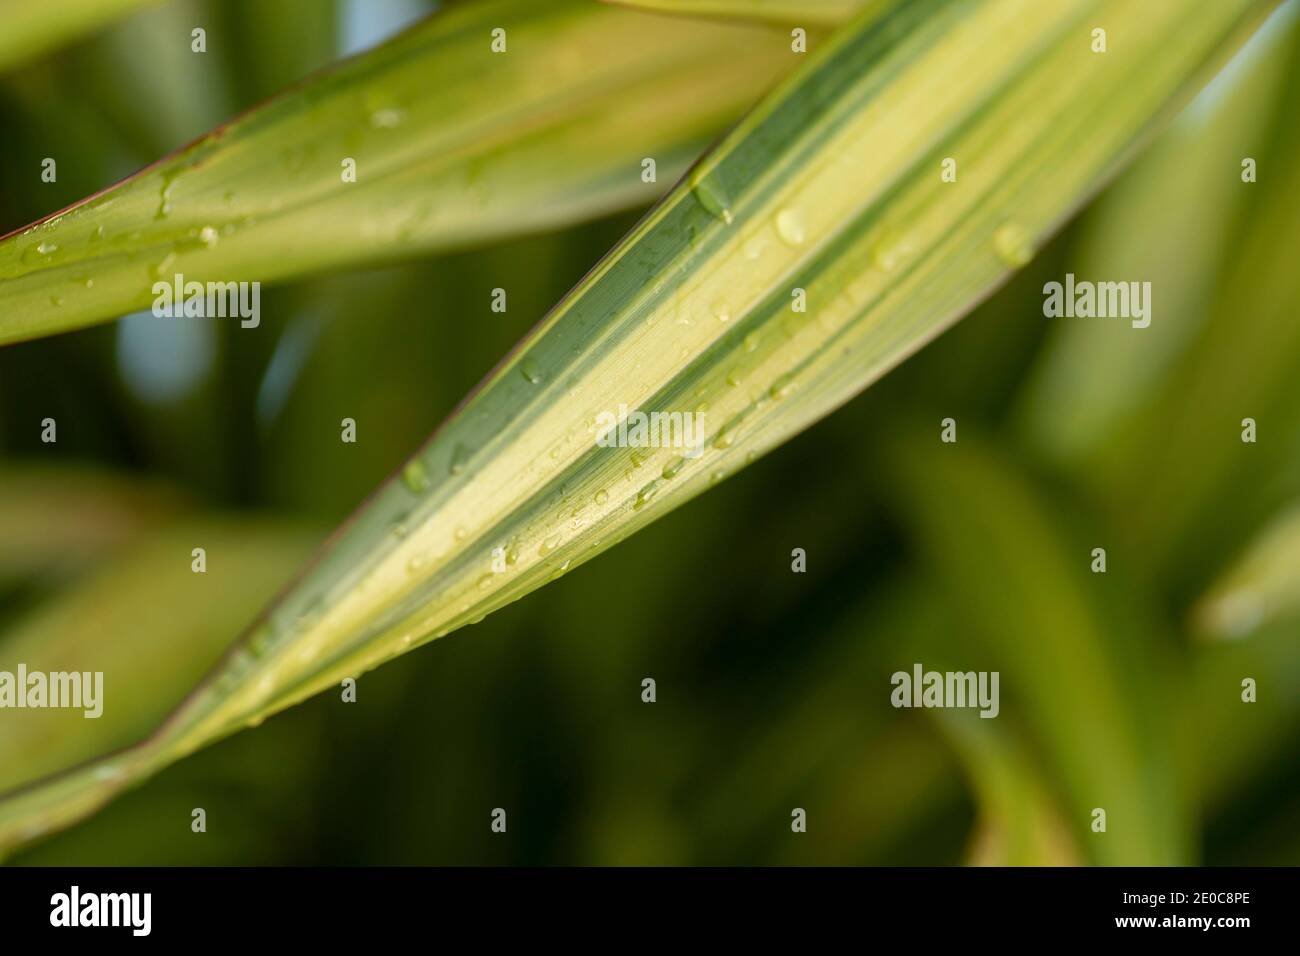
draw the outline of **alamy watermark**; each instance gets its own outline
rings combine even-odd
[[[56,893],[50,898],[51,911],[49,920],[51,927],[121,927],[131,929],[133,935],[139,937],[151,935],[152,894],[148,892],[99,893],[82,892],[78,885],[72,885],[68,893]]]
[[[0,709],[8,708],[23,709],[27,708],[82,709],[84,718],[99,718],[103,711],[103,672],[54,672],[28,671],[26,664],[20,663],[16,672],[0,671]]]
[[[157,317],[204,317],[215,318],[238,317],[242,328],[256,328],[260,323],[260,282],[210,282],[186,281],[183,275],[177,273],[173,282],[159,281],[152,286],[152,292],[155,297],[151,312]]]
[[[891,704],[896,708],[912,707],[925,708],[980,708],[980,718],[995,718],[1000,711],[999,692],[1000,672],[948,672],[924,671],[922,664],[916,662],[911,673],[904,671],[895,672],[890,679],[894,689],[891,693]]]
[[[601,411],[596,418],[597,433],[596,442],[599,447],[667,448],[681,449],[683,457],[694,459],[703,454],[704,434],[704,412],[645,412],[638,410],[629,412],[627,404],[621,403],[617,412]]]
[[[1073,273],[1067,273],[1064,283],[1052,281],[1043,286],[1044,301],[1043,315],[1050,318],[1068,317],[1129,318],[1133,328],[1145,328],[1150,325],[1152,314],[1151,282],[1106,282],[1076,281]]]

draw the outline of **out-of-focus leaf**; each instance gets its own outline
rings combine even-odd
[[[977,816],[967,851],[969,864],[985,866],[1043,866],[1080,865],[1084,856],[1077,842],[1077,829],[1065,825],[1062,803],[1043,772],[1043,763],[1027,744],[1028,739],[1012,713],[987,718],[972,710],[930,710],[925,712],[958,757],[977,804]],[[949,602],[922,577],[908,587],[907,618],[890,632],[900,637],[891,671],[909,672],[919,662],[926,671],[966,673],[984,653],[964,630],[964,617],[954,614]]]
[[[844,22],[873,2],[883,7],[888,0],[604,0],[604,2],[656,12],[732,18],[746,18],[793,24],[838,24]]]
[[[237,40],[234,51],[239,75],[233,78],[245,101],[258,102],[328,64],[334,56],[339,45],[338,19],[342,3],[337,0],[277,0],[273,4],[257,0],[222,0],[218,10],[225,26]]]
[[[130,780],[516,600],[628,536],[836,408],[951,323],[1031,256],[1036,245],[1094,190],[1158,119],[1168,114],[1272,5],[1248,0],[1214,3],[1190,21],[1180,3],[1083,0],[1045,4],[1023,0],[899,0],[839,31],[749,117],[549,315],[392,481],[385,485],[159,732],[129,752],[0,804],[0,834],[64,824],[104,799],[95,772]],[[620,406],[646,413],[707,415],[686,449],[681,435],[656,447],[603,447],[596,441],[602,414],[621,415]],[[1056,722],[1080,792],[1104,789],[1078,777],[1102,754],[1116,758],[1108,779],[1124,784],[1136,758],[1121,723],[1084,741]],[[1155,821],[1133,803],[1165,794],[1143,784],[1112,798],[1144,825],[1129,847],[1137,860],[1177,857],[1178,816],[1163,803]],[[1085,615],[1065,645],[1098,675],[1104,699],[1076,704],[1115,725],[1103,664],[1083,640],[1093,636]],[[1088,30],[1101,18],[1127,39],[1102,58],[1089,49]],[[940,158],[962,156],[959,185],[940,181]],[[793,310],[795,288],[807,293],[808,312]],[[1160,784],[1157,771],[1146,769],[1141,783]],[[1060,597],[1079,603],[1063,582]]]
[[[169,0],[163,6],[109,27],[95,44],[66,68],[61,99],[67,97],[67,90],[85,90],[86,99],[111,126],[114,134],[132,147],[133,164],[117,171],[116,177],[194,140],[235,112],[239,101],[232,95],[228,78],[240,69],[233,61],[243,45],[225,32],[209,13],[210,6],[199,0]],[[199,55],[191,50],[191,31],[200,25],[207,31],[207,51]],[[163,74],[169,78],[165,84],[157,80]],[[112,82],[103,82],[103,76],[112,76]]]
[[[1300,271],[1292,266],[1300,236],[1300,126],[1283,110],[1258,157],[1261,171],[1258,183],[1238,185],[1251,193],[1248,227],[1239,231],[1203,327],[1166,376],[1158,393],[1137,413],[1127,416],[1111,441],[1099,447],[1087,470],[1088,481],[1100,490],[1125,535],[1124,548],[1134,566],[1173,592],[1179,601],[1194,599],[1220,569],[1223,560],[1236,553],[1268,519],[1300,495],[1300,322],[1295,321],[1295,303],[1300,300]],[[1284,101],[1293,103],[1300,94],[1300,42],[1295,43],[1288,63]],[[1255,422],[1256,442],[1242,441],[1246,418]],[[1240,178],[1240,165],[1222,174]]]
[[[0,580],[51,570],[76,567],[130,541],[136,535],[154,526],[183,507],[179,493],[164,486],[86,469],[31,464],[19,465],[6,460],[0,473]]]
[[[1076,318],[1048,319],[1054,330],[1022,397],[1020,416],[1032,441],[1060,462],[1082,468],[1085,482],[1089,476],[1084,460],[1125,418],[1152,400],[1163,377],[1204,323],[1223,260],[1231,252],[1235,225],[1254,186],[1240,182],[1241,157],[1258,156],[1272,118],[1283,101],[1282,75],[1295,31],[1279,29],[1272,21],[1241,50],[1233,62],[1088,214],[1085,235],[1065,265],[1080,281],[1150,281],[1153,313],[1149,327],[1137,329],[1124,319]],[[1272,19],[1279,23],[1293,19],[1280,9]]]
[[[579,0],[487,0],[451,7],[375,50],[332,68],[96,196],[0,240],[0,342],[11,342],[84,326],[151,305],[155,281],[270,281],[346,264],[424,253],[572,222],[652,201],[738,112],[797,59],[781,39],[760,28],[647,17]],[[657,183],[642,182],[644,158],[657,161]],[[493,53],[494,29],[505,30],[506,53]],[[356,163],[356,182],[343,182],[343,162]]]
[[[1293,745],[1300,730],[1300,641],[1296,622],[1279,620],[1252,630],[1246,640],[1195,643],[1187,693],[1182,697],[1181,742],[1191,782],[1206,812],[1222,812],[1229,799],[1251,785],[1271,768],[1288,765],[1288,745]],[[1255,682],[1255,701],[1242,700],[1247,677]]]
[[[1274,620],[1300,611],[1300,505],[1295,505],[1268,525],[1202,599],[1194,612],[1194,625],[1201,635],[1213,638],[1240,638]]]
[[[97,28],[144,5],[159,0],[0,0],[0,70],[4,70]]]
[[[1136,675],[1163,672],[1149,634],[1135,635],[1137,617],[1116,607],[1119,595],[1098,593],[1100,574],[1088,587],[1089,545],[1065,533],[1028,481],[987,450],[968,428],[955,444],[940,444],[936,428],[930,441],[919,437],[900,442],[891,455],[899,495],[917,534],[962,623],[966,649],[956,669],[1000,672],[1000,715],[1029,730],[1048,763],[1046,778],[1057,780],[1070,838],[1094,860],[1105,865],[1170,865],[1186,861],[1191,850],[1187,814],[1177,783],[1175,760],[1160,747],[1171,731],[1162,722],[1162,690],[1145,685]],[[1089,832],[1094,807],[1107,811],[1107,835]]]
[[[21,663],[29,672],[103,672],[102,716],[87,719],[80,709],[6,709],[4,734],[0,736],[0,787],[6,790],[132,743],[153,729],[220,657],[234,634],[285,582],[291,570],[320,538],[299,526],[256,519],[208,517],[171,524],[131,544],[119,557],[32,613],[0,637],[0,670],[14,674]],[[92,770],[103,800],[116,787],[114,775]],[[206,549],[207,572],[193,573],[191,551],[198,546]],[[14,846],[15,833],[0,833],[0,852]]]
[[[791,700],[772,700],[771,712],[761,724],[747,727],[744,743],[726,765],[702,767],[688,780],[690,803],[696,807],[699,835],[723,834],[730,852],[693,861],[712,864],[734,857],[744,846],[773,832],[773,820],[788,821],[778,837],[762,839],[772,846],[770,862],[780,865],[807,863],[854,864],[894,848],[912,828],[920,828],[935,812],[957,804],[960,794],[952,764],[931,726],[920,720],[909,721],[889,705],[889,664],[906,642],[935,619],[921,581],[904,579],[892,583],[883,593],[844,610],[840,622],[820,640],[816,655],[797,677],[803,691]],[[809,828],[795,840],[785,839],[791,807],[805,808]],[[881,765],[894,768],[886,778],[872,772]],[[752,799],[756,793],[771,793],[771,802]]]
[[[1082,858],[1071,837],[1071,829],[1064,824],[1054,798],[1034,767],[1031,758],[1015,735],[970,711],[939,710],[935,718],[954,745],[979,799],[980,816],[970,849],[970,863],[982,866],[1071,866],[1080,864]]]

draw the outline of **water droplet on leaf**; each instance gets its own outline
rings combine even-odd
[[[1030,262],[1035,254],[1031,238],[1025,229],[1017,223],[1009,222],[1000,227],[994,234],[993,239],[994,250],[1000,260],[1014,268],[1019,268]]]
[[[519,367],[521,375],[530,383],[535,385],[540,383],[543,378],[541,371],[536,362],[530,357],[523,359]]]
[[[430,483],[427,470],[422,461],[414,459],[403,468],[402,477],[404,485],[413,493],[420,494],[428,490]]]
[[[776,226],[778,234],[783,242],[791,246],[799,246],[804,242],[806,237],[804,223],[802,215],[798,210],[791,208],[780,210],[776,219]]]
[[[633,504],[633,510],[640,510],[654,497],[658,489],[658,482],[651,482],[642,488],[635,497]]]
[[[705,210],[716,219],[728,224],[732,223],[733,217],[727,195],[715,178],[711,179],[707,176],[692,177],[692,190],[696,199]]]

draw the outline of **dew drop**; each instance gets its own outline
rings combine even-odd
[[[376,129],[389,129],[397,127],[405,120],[406,114],[404,110],[396,107],[387,107],[373,111],[369,117],[369,124]]]
[[[784,398],[790,393],[794,386],[794,376],[791,374],[785,374],[778,377],[772,384],[769,389],[769,394],[772,399],[778,400]]]
[[[780,210],[777,216],[776,221],[777,232],[783,242],[791,246],[799,246],[804,242],[806,237],[804,221],[802,215],[798,210],[791,208]]]
[[[662,470],[661,474],[664,479],[669,480],[673,479],[681,471],[685,464],[685,460],[683,456],[675,456],[667,462]]]
[[[453,452],[449,465],[449,473],[454,476],[461,474],[464,470],[470,454],[468,449],[463,444],[458,444],[454,447]]]
[[[538,552],[539,556],[544,556],[554,551],[561,541],[561,536],[557,534],[549,537],[544,540],[540,546]]]
[[[541,383],[543,379],[542,373],[536,362],[530,356],[521,362],[519,369],[522,376],[531,384],[535,385]]]
[[[184,167],[163,170],[161,174],[162,182],[159,197],[159,207],[155,217],[160,220],[166,218],[172,210],[171,199],[172,191],[176,182],[185,171]]]
[[[24,253],[22,257],[22,261],[28,264],[32,264],[45,261],[55,253],[59,248],[56,243],[48,242],[41,242],[37,244],[29,247]]]
[[[728,373],[726,377],[726,382],[733,387],[737,387],[741,385],[743,381],[743,372],[738,368],[733,368]]]
[[[256,656],[261,656],[268,651],[274,640],[273,630],[267,625],[262,625],[255,630],[248,640],[248,646],[251,653]]]
[[[725,302],[719,301],[713,305],[712,310],[715,317],[719,322],[725,323],[730,321],[731,317],[731,313],[729,307]]]
[[[728,225],[732,223],[733,218],[728,197],[716,180],[710,180],[706,175],[692,179],[692,190],[696,199],[700,204],[710,215]]]
[[[404,468],[402,474],[402,480],[406,487],[413,493],[420,494],[428,490],[430,483],[427,470],[423,462],[418,459],[413,459]]]
[[[310,599],[303,609],[297,620],[297,627],[303,631],[311,629],[320,619],[322,612],[322,599],[319,594]]]
[[[598,505],[603,505],[609,500],[609,493],[604,489],[599,489],[594,496],[594,502]]]
[[[155,279],[162,279],[170,268],[175,262],[177,257],[174,252],[169,252],[152,268],[151,273]]]
[[[993,246],[998,258],[1011,267],[1018,268],[1027,264],[1034,257],[1034,250],[1031,238],[1025,229],[1016,222],[1008,222],[997,229],[993,237]]]
[[[910,241],[900,237],[895,233],[887,231],[878,240],[872,250],[872,259],[875,265],[882,270],[887,272],[895,270],[912,250]]]
[[[656,495],[658,488],[658,483],[652,481],[641,489],[636,496],[633,503],[633,510],[640,510]]]

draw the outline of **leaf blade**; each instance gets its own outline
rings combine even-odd
[[[86,33],[90,32],[135,9],[160,0],[46,0],[40,3],[28,3],[23,0],[0,0],[0,71],[6,70]]]
[[[1250,0],[1217,4],[1184,30],[1176,4],[1083,0],[1048,5],[1010,0],[894,3],[883,20],[873,11],[835,35],[749,117],[566,298],[486,380],[403,471],[380,490],[210,678],[136,754],[129,773],[139,775],[506,605],[637,531],[842,404],[954,321],[1031,255],[1034,246],[1088,196],[1147,131],[1271,4]],[[619,406],[668,414],[708,410],[707,449],[691,460],[677,447],[603,449],[594,440],[598,417]],[[1129,28],[1128,41],[1103,61],[1088,51],[1086,25],[1099,15]],[[944,193],[937,159],[951,152],[969,158],[965,192]],[[0,803],[0,840],[21,826],[25,810]],[[815,313],[791,313],[791,288],[804,288]],[[1122,94],[1105,125],[1093,130],[1101,106]],[[60,792],[74,811],[82,797],[74,788]],[[993,37],[1007,58],[986,57]],[[881,128],[898,134],[882,144]]]
[[[492,0],[441,12],[365,55],[340,63],[109,189],[0,240],[0,344],[73,329],[152,305],[157,281],[276,281],[328,268],[461,247],[516,233],[537,231],[649,202],[663,187],[642,181],[642,158],[658,158],[658,184],[674,179],[718,131],[793,61],[772,36],[752,27],[657,21],[575,0],[540,5],[521,0]],[[507,53],[492,52],[492,29],[507,29]],[[344,162],[356,163],[356,182],[344,182]]]
[[[604,2],[652,12],[708,17],[746,18],[786,24],[814,24],[837,25],[847,21],[874,0],[604,0]]]

